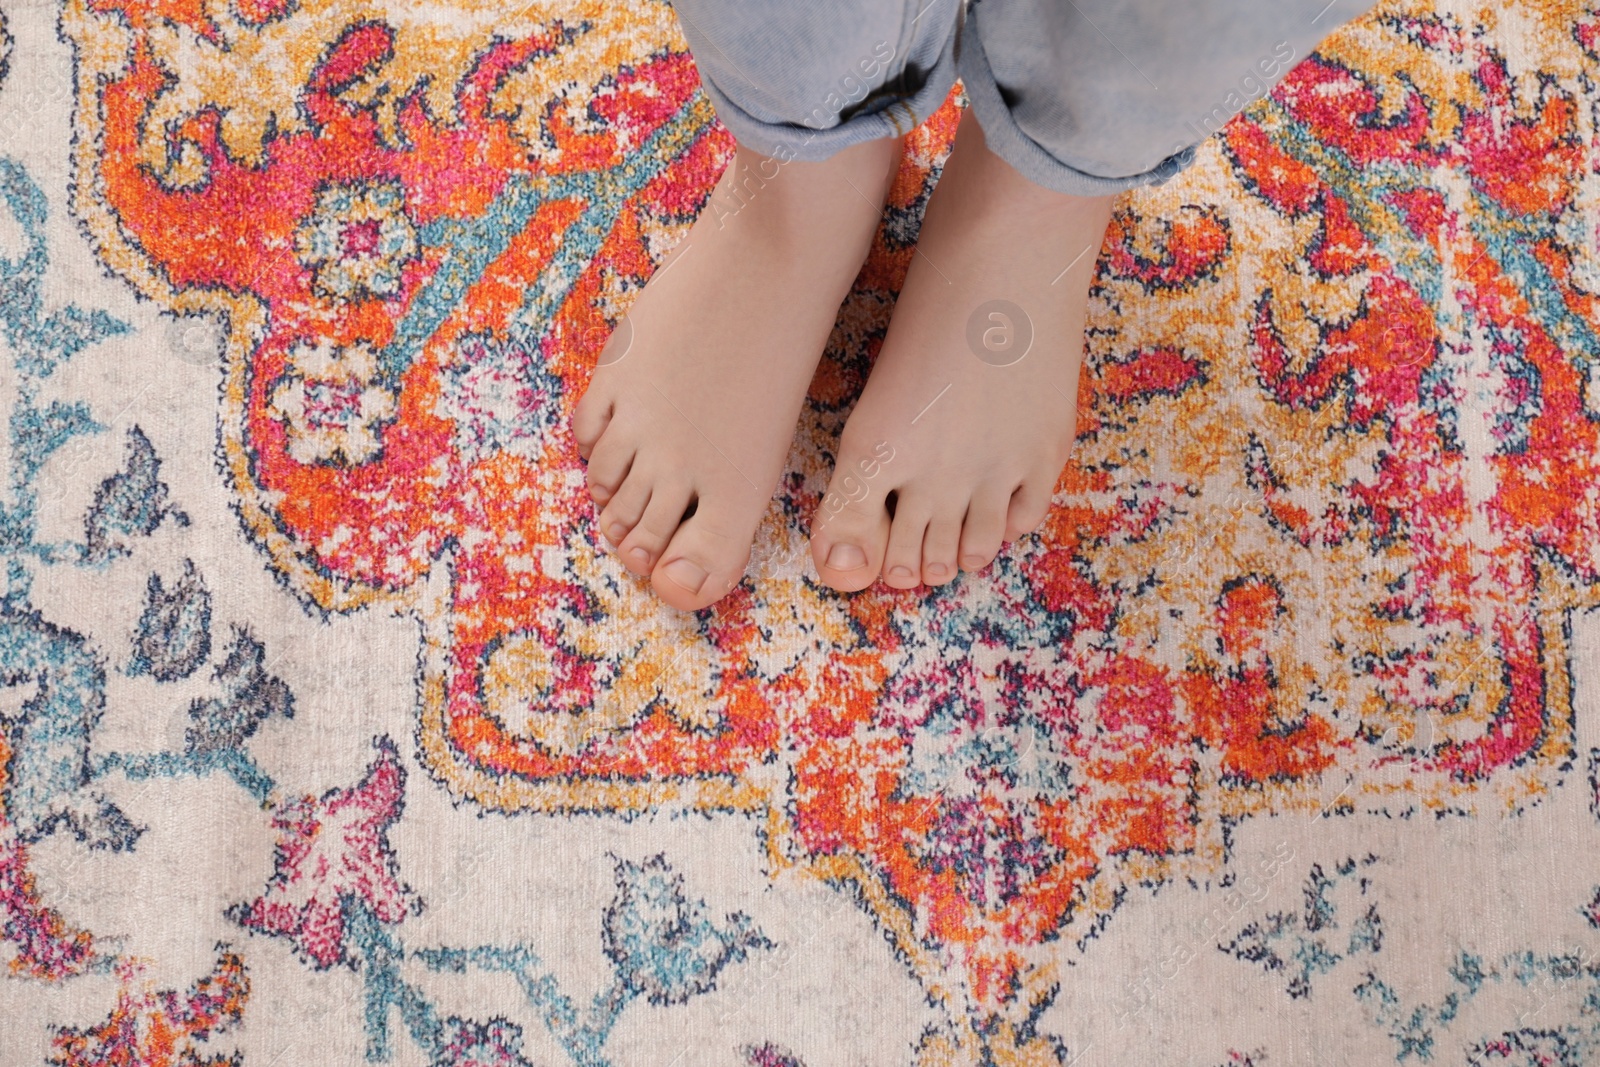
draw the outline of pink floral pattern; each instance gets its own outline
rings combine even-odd
[[[9,973],[42,979],[59,980],[82,973],[95,958],[89,932],[71,929],[54,910],[43,905],[27,867],[26,849],[6,824],[0,810],[0,940],[16,946],[16,954],[8,963]]]
[[[406,774],[391,740],[374,742],[379,752],[360,783],[347,789],[330,789],[320,799],[306,796],[281,804],[271,818],[278,835],[276,869],[261,897],[232,911],[233,920],[256,932],[289,938],[297,950],[319,970],[355,961],[346,944],[346,898],[360,900],[382,922],[398,925],[410,911],[420,911],[421,903],[398,879],[397,864],[386,838],[387,828],[400,816]]]

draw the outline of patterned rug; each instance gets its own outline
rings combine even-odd
[[[1221,108],[1237,115],[1177,181],[1123,199],[1097,266],[1077,451],[1044,529],[943,589],[837,595],[815,580],[806,539],[840,429],[877,350],[962,101],[959,92],[912,137],[872,254],[842,311],[745,582],[713,609],[687,616],[662,606],[600,546],[568,423],[603,342],[731,157],[668,7],[652,0],[413,0],[7,0],[0,110],[0,554],[0,1065],[643,1067],[1446,1064],[1569,1066],[1600,1063],[1600,359],[1600,14],[1560,1],[1389,3],[1339,32],[1264,100],[1247,75]]]

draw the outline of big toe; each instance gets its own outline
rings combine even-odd
[[[813,557],[820,576],[827,585],[842,592],[855,591],[869,586],[879,575],[892,524],[882,494],[873,493],[858,501],[846,501],[832,487],[821,504],[813,521],[811,539]]]
[[[663,601],[680,610],[692,611],[707,607],[732,590],[741,578],[748,563],[754,531],[734,507],[700,500],[692,516],[681,524],[660,556],[651,576],[653,588]]]

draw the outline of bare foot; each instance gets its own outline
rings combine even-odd
[[[877,361],[842,434],[836,470],[812,528],[812,552],[823,580],[840,591],[861,590],[881,574],[889,586],[902,589],[948,582],[959,569],[982,570],[1007,542],[1028,533],[1042,521],[1073,442],[1087,292],[1110,215],[1111,198],[1075,198],[1035,185],[989,151],[971,114],[963,117],[952,153],[927,208],[918,248]]]
[[[752,540],[782,472],[805,395],[839,308],[868,251],[901,149],[899,140],[881,140],[846,149],[823,163],[777,162],[741,147],[700,217],[647,284],[602,353],[591,384],[574,413],[574,429],[593,498],[601,507],[600,529],[632,573],[650,576],[658,596],[680,610],[698,610],[719,599],[737,583],[746,567]]]

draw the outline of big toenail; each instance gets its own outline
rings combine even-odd
[[[834,544],[827,555],[827,565],[833,568],[843,570],[850,570],[863,566],[866,562],[864,551],[856,545],[844,543]]]
[[[614,544],[618,544],[626,538],[628,531],[626,527],[619,522],[614,522],[607,528],[607,536]]]
[[[665,565],[664,572],[668,577],[691,593],[697,593],[706,579],[708,573],[690,560],[680,558]]]
[[[942,577],[946,574],[948,569],[946,565],[941,563],[934,563],[928,565],[927,569],[930,575],[937,577]]]
[[[985,561],[982,557],[975,555],[968,555],[961,558],[961,565],[968,570],[977,570],[985,566]]]
[[[890,573],[892,577],[903,578],[909,578],[913,577],[913,573],[910,568],[904,565],[898,565],[890,569]]]
[[[641,547],[636,547],[630,550],[629,556],[637,563],[642,564],[648,564],[650,559],[649,552]]]

